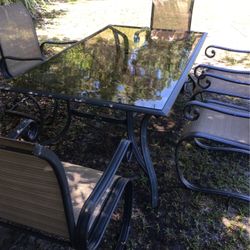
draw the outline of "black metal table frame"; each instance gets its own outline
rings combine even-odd
[[[184,84],[196,58],[206,38],[207,33],[203,33],[203,34],[196,46],[185,67],[178,81],[169,98],[161,110],[154,109],[129,105],[107,101],[94,99],[83,97],[78,97],[78,98],[71,96],[52,94],[49,92],[42,92],[36,91],[36,93],[20,88],[16,88],[0,87],[0,91],[14,92],[34,96],[51,98],[53,99],[66,101],[67,105],[67,110],[68,116],[67,121],[62,131],[58,135],[56,139],[58,139],[69,129],[72,116],[76,116],[100,120],[106,122],[118,123],[126,125],[127,135],[128,139],[132,141],[132,150],[140,166],[149,178],[151,193],[151,203],[153,208],[157,207],[158,203],[158,188],[157,179],[151,158],[148,144],[147,129],[149,121],[152,116],[167,116],[169,113],[172,107]],[[96,115],[83,113],[73,109],[71,109],[70,104],[72,102],[81,103],[123,111],[126,113],[126,120],[120,120],[98,116],[98,119]],[[136,137],[134,132],[135,120],[135,114],[138,113],[143,114],[140,126],[140,143],[136,143]],[[110,27],[116,26],[114,25],[109,25],[82,40],[82,42],[94,36],[100,32]],[[66,49],[67,50],[77,45],[79,42]],[[138,27],[131,27],[132,28],[140,28]],[[52,143],[48,141],[45,143]],[[57,56],[63,52],[56,55]]]

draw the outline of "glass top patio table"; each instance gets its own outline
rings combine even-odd
[[[35,95],[86,103],[118,109],[145,113],[155,115],[167,115],[180,91],[197,56],[206,37],[206,33],[176,31],[122,26],[110,25],[77,43],[22,75],[7,81],[3,84],[0,84],[0,89],[4,90],[13,91]]]

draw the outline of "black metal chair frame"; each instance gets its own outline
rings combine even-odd
[[[55,173],[61,190],[64,206],[65,214],[67,221],[70,238],[70,242],[60,238],[56,238],[49,234],[43,233],[35,229],[12,222],[1,220],[1,223],[11,227],[21,228],[36,236],[50,240],[54,240],[69,244],[77,249],[96,249],[100,243],[113,213],[123,195],[124,199],[122,223],[118,241],[117,239],[116,249],[122,249],[125,247],[130,228],[130,222],[132,211],[132,184],[130,180],[120,177],[113,181],[118,168],[127,152],[131,142],[127,140],[122,140],[119,145],[109,164],[87,200],[84,204],[82,208],[76,225],[75,226],[73,215],[71,201],[69,196],[68,183],[61,165],[61,163],[57,156],[50,150],[41,145],[36,144],[32,153],[34,155],[49,162]],[[95,220],[92,226],[90,228],[91,219],[96,207],[97,207],[106,191],[110,189],[110,190],[100,213]],[[26,152],[23,149],[22,153],[30,154],[30,152]],[[12,150],[11,145],[7,150]]]
[[[250,99],[243,96],[230,91],[225,90],[224,92],[220,91],[210,90],[209,88],[212,84],[210,80],[205,78],[209,77],[211,79],[218,79],[235,84],[236,84],[240,87],[241,85],[250,86],[250,82],[238,80],[220,75],[220,72],[229,73],[233,76],[234,75],[250,76],[250,70],[238,70],[221,67],[205,64],[200,64],[194,68],[194,74],[195,80],[190,74],[189,77],[190,81],[192,84],[192,89],[194,92],[191,99],[195,100],[197,96],[200,96],[202,100],[205,93],[223,95],[245,99]],[[250,51],[244,50],[240,50],[223,47],[215,45],[209,45],[205,50],[205,55],[209,58],[214,58],[216,54],[216,49],[244,54],[250,54]],[[218,72],[216,73],[212,73],[208,71],[211,70]],[[241,109],[240,105],[237,107]],[[229,107],[232,104],[228,104]],[[203,85],[201,82],[202,79]]]
[[[229,152],[236,152],[244,154],[250,155],[250,145],[243,144],[230,140],[229,140],[201,132],[195,133],[186,133],[179,141],[176,147],[175,153],[176,169],[178,177],[183,186],[190,190],[195,191],[211,194],[216,194],[224,196],[231,198],[236,198],[245,201],[250,202],[250,196],[242,194],[235,192],[224,191],[216,189],[204,187],[199,186],[192,183],[186,179],[180,167],[179,162],[179,157],[180,153],[179,150],[182,143],[186,141],[187,142],[194,141],[195,145],[196,145],[200,148],[208,150],[213,150]],[[199,118],[199,110],[196,108],[203,108],[219,112],[225,114],[234,116],[239,117],[242,119],[250,119],[250,113],[240,110],[235,109],[230,109],[226,106],[220,105],[222,106],[209,102],[200,102],[195,100],[188,102],[184,109],[185,113],[185,117],[189,120],[193,121]],[[219,145],[217,146],[212,146],[201,141],[201,139],[216,143]]]
[[[225,105],[229,107],[236,108],[248,111],[250,109],[241,105],[237,105],[232,103],[226,102],[222,102],[218,100],[214,100],[205,98],[206,93],[207,94],[215,94],[221,96],[228,96],[248,100],[250,99],[250,96],[243,95],[226,89],[224,91],[213,89],[209,89],[212,83],[211,80],[216,79],[222,80],[226,82],[235,84],[239,86],[239,88],[242,86],[246,86],[250,87],[250,82],[237,80],[238,79],[234,79],[222,76],[218,74],[208,73],[206,73],[206,69],[213,69],[219,72],[229,72],[233,74],[242,75],[249,75],[250,78],[250,71],[249,71],[227,70],[227,69],[206,65],[201,64],[195,68],[195,76],[197,77],[197,81],[196,83],[198,87],[194,93],[191,98],[192,100],[196,100],[199,95],[201,101],[205,99],[218,104]],[[205,69],[199,76],[197,72],[200,69]],[[205,78],[209,77],[209,79]]]

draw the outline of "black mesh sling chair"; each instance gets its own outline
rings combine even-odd
[[[201,98],[201,100],[211,99],[212,98],[214,102],[223,103],[228,106],[237,107],[241,109],[249,110],[250,88],[250,70],[241,70],[233,69],[226,67],[220,67],[212,65],[204,64],[199,64],[194,70],[194,75],[193,80],[195,83],[195,89],[193,94],[192,99],[196,99]],[[217,50],[222,51],[227,51],[231,54],[236,53],[243,55],[250,58],[250,51],[240,50],[231,49],[213,45],[207,47],[205,51],[205,55],[210,58],[215,57]],[[241,103],[237,101],[240,99]]]
[[[0,213],[1,223],[25,229],[36,235],[65,242],[77,249],[96,249],[100,243],[108,224],[115,209],[119,204],[123,204],[123,211],[122,220],[119,237],[117,241],[117,249],[123,249],[127,240],[131,215],[132,205],[132,185],[130,180],[122,177],[115,174],[130,144],[128,140],[122,140],[117,149],[107,168],[104,172],[65,162],[61,162],[55,154],[50,150],[40,145],[12,139],[0,137]]]
[[[230,152],[236,152],[248,155],[250,154],[250,114],[249,112],[212,103],[194,100],[189,102],[185,107],[185,117],[190,120],[184,129],[184,131],[176,147],[175,158],[177,171],[179,179],[184,186],[185,187],[194,191],[220,195],[239,199],[250,202],[250,196],[246,194],[207,187],[200,186],[191,182],[184,176],[183,165],[185,162],[180,161],[181,154],[184,153],[182,145],[188,142],[189,143],[193,142],[201,150],[221,151]],[[228,167],[228,171],[230,171],[230,164]],[[239,178],[236,175],[232,178]],[[188,166],[185,166],[187,171]]]
[[[43,49],[45,44],[55,44],[62,45],[75,43],[76,41],[63,42],[59,42],[47,41],[39,45],[37,35],[34,26],[32,18],[27,10],[22,3],[13,4],[0,6],[0,70],[2,71],[2,75],[6,78],[14,77],[25,72],[35,66],[39,64],[46,59],[43,53]]]

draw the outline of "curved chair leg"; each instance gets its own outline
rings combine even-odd
[[[116,250],[121,250],[125,248],[128,237],[128,236],[130,229],[130,222],[132,214],[132,205],[133,195],[132,186],[131,182],[127,184],[127,185],[124,192],[124,210],[122,222],[122,226],[118,241],[117,243]]]
[[[102,239],[105,232],[106,228],[110,221],[113,213],[122,197],[123,193],[124,195],[123,215],[121,228],[118,240],[116,244],[116,250],[121,250],[125,248],[130,228],[130,223],[132,212],[132,199],[133,197],[132,182],[127,179],[119,178],[113,186],[109,196],[106,200],[101,212],[96,219],[97,221],[90,230],[87,240],[83,236],[81,240],[84,239],[84,242],[79,242],[75,247],[76,249],[81,250],[96,249],[99,245]]]
[[[201,192],[211,194],[215,194],[220,195],[231,198],[236,198],[245,201],[250,202],[250,196],[242,194],[236,192],[232,192],[215,189],[211,188],[201,187],[194,184],[189,181],[184,177],[183,173],[180,168],[179,163],[179,148],[181,145],[185,140],[180,140],[176,147],[175,153],[175,157],[176,169],[178,177],[183,186],[187,188],[187,189],[191,189],[193,191]]]
[[[248,154],[248,151],[247,150],[234,147],[222,146],[211,146],[206,144],[200,140],[198,139],[200,138],[194,138],[194,141],[197,146],[201,148],[206,150],[223,151],[230,152],[228,151],[232,152],[236,152],[246,154]]]

